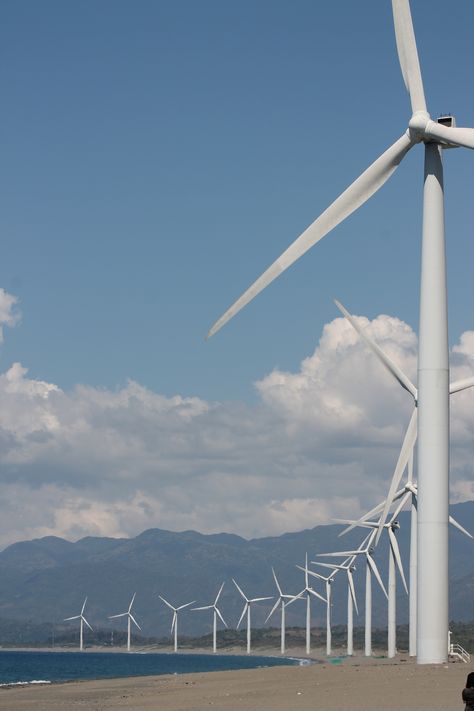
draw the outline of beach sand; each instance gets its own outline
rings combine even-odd
[[[418,711],[422,709],[433,711],[464,710],[460,695],[470,668],[461,662],[438,666],[418,666],[406,656],[400,656],[392,660],[360,657],[356,656],[337,664],[325,663],[295,667],[277,667],[247,670],[89,681],[39,686],[0,688],[0,710],[5,711],[71,711],[77,710],[98,711],[127,709],[131,711],[201,711],[213,708],[225,711],[291,711],[299,709],[321,711],[376,711]],[[291,650],[292,654],[303,657],[301,650]]]

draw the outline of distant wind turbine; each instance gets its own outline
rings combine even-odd
[[[304,572],[305,576],[305,586],[298,596],[301,597],[306,596],[306,654],[309,655],[311,648],[311,596],[315,597],[321,600],[322,602],[327,603],[327,599],[321,595],[309,584],[308,557],[306,552],[305,559],[305,567],[297,565],[296,567]]]
[[[223,589],[225,583],[223,582],[218,592],[213,604],[192,608],[192,610],[197,611],[213,609],[213,652],[216,653],[217,649],[217,618],[219,618],[226,628],[228,627],[220,611],[217,606],[217,604]]]
[[[67,621],[79,619],[80,621],[80,651],[83,651],[83,624],[86,624],[88,628],[92,631],[92,627],[91,626],[86,619],[84,615],[84,612],[87,600],[87,595],[84,600],[82,608],[80,614],[78,615],[63,619]]]
[[[237,625],[237,631],[245,615],[247,616],[247,654],[250,654],[251,650],[251,605],[254,603],[267,600],[271,600],[273,597],[265,597],[247,598],[247,597],[241,588],[234,579],[232,579],[237,589],[244,600],[245,601],[242,613]]]
[[[302,594],[296,595],[284,594],[281,588],[274,570],[272,567],[272,572],[278,593],[278,597],[272,609],[264,622],[268,621],[279,606],[281,611],[281,654],[285,654],[285,644],[286,628],[285,613],[286,607],[297,599],[301,598]]]
[[[109,619],[111,619],[123,617],[127,617],[127,650],[130,651],[131,647],[131,623],[132,621],[141,632],[141,628],[138,623],[135,619],[131,612],[132,607],[136,596],[136,591],[132,598],[128,608],[127,612],[122,613],[110,616],[109,615]]]
[[[188,607],[197,601],[194,601],[175,607],[170,603],[163,597],[160,594],[159,597],[163,602],[166,605],[173,611],[172,621],[171,628],[171,634],[174,638],[174,652],[177,652],[178,646],[178,613],[182,610]]]

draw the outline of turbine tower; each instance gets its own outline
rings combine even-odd
[[[84,616],[84,612],[87,600],[87,595],[84,600],[82,608],[80,614],[78,615],[63,619],[67,621],[79,619],[80,621],[80,651],[83,651],[83,625],[86,624],[92,632],[92,628]]]
[[[130,651],[131,647],[131,623],[132,621],[141,632],[141,628],[138,623],[135,619],[131,612],[132,607],[136,596],[136,591],[132,598],[128,608],[127,612],[122,613],[110,616],[109,615],[109,619],[111,619],[123,617],[127,616],[127,651]]]
[[[195,601],[190,602],[182,605],[178,607],[175,607],[164,598],[160,594],[159,597],[165,605],[167,605],[173,612],[172,622],[171,627],[171,634],[174,639],[174,652],[177,652],[178,646],[178,631],[177,633],[178,625],[178,613],[182,610],[186,608],[195,603]]]
[[[403,78],[410,97],[412,115],[404,134],[374,162],[328,207],[213,325],[208,335],[212,335],[278,276],[334,228],[373,196],[391,176],[411,148],[423,142],[425,152],[421,262],[418,373],[418,514],[417,615],[418,639],[417,662],[423,664],[447,662],[448,614],[448,508],[449,486],[449,377],[444,217],[444,196],[442,154],[444,148],[458,146],[474,149],[474,128],[456,128],[454,117],[445,117],[433,122],[427,110],[410,8],[408,0],[392,0],[397,49]],[[436,571],[436,584],[433,584],[433,571]]]
[[[196,608],[192,608],[193,611],[196,611],[212,609],[213,611],[213,652],[216,653],[217,649],[217,618],[219,618],[227,629],[227,625],[220,611],[217,606],[217,604],[223,589],[225,583],[223,582],[218,592],[213,604]]]
[[[245,601],[242,613],[237,625],[237,631],[245,615],[247,616],[247,654],[250,654],[251,650],[251,604],[261,601],[270,600],[273,598],[271,597],[261,597],[253,598],[249,599],[234,579],[232,579],[238,591]]]

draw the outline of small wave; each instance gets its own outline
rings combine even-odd
[[[299,666],[304,666],[311,665],[317,663],[315,660],[311,659],[293,657],[289,657],[287,658],[291,660],[297,662]]]
[[[41,684],[51,684],[51,680],[33,680],[29,681],[18,681],[14,682],[0,683],[0,687],[7,687],[20,685]]]

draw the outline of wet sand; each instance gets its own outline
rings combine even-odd
[[[297,709],[324,711],[379,711],[418,711],[423,708],[432,711],[464,710],[460,695],[470,668],[461,662],[438,666],[418,666],[404,655],[393,660],[354,657],[335,664],[327,663],[296,667],[278,667],[248,670],[89,681],[39,686],[0,688],[0,708],[4,711],[71,711],[78,708],[93,711],[124,709],[131,711],[149,711],[153,709],[169,711],[202,711],[211,707],[224,711],[292,711]],[[293,655],[304,657],[300,650],[290,650]]]

